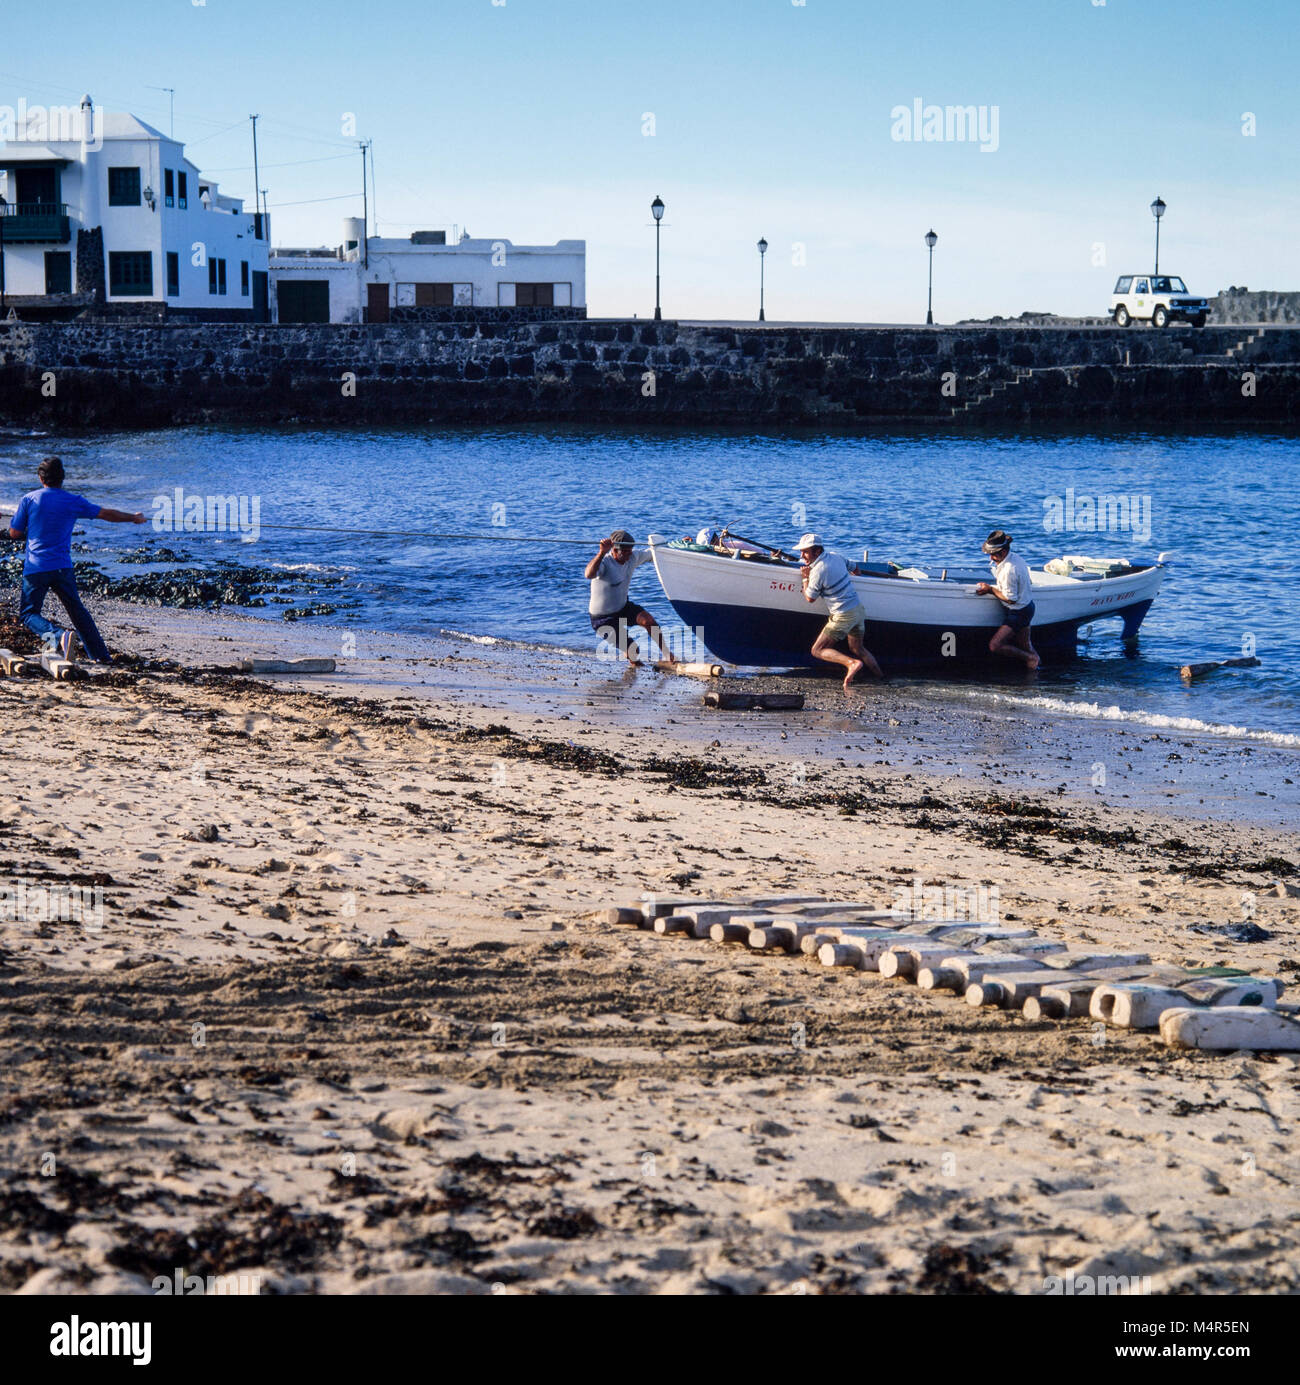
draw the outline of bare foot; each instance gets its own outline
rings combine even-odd
[[[1041,662],[1040,656],[1035,653],[1028,658],[1027,663],[1027,667],[1028,671],[1033,671],[1037,670]]]
[[[847,689],[853,681],[863,670],[865,666],[863,662],[859,660],[855,660],[850,664],[843,682],[844,689]]]

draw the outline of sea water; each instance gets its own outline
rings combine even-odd
[[[1095,624],[1072,663],[1042,671],[1032,684],[1010,667],[1000,676],[914,679],[927,695],[964,699],[1013,712],[1019,707],[1300,746],[1300,442],[1288,435],[1226,431],[1150,435],[1022,431],[967,433],[909,430],[850,437],[815,432],[627,431],[552,426],[508,429],[409,427],[378,431],[204,428],[0,443],[0,498],[12,502],[31,485],[39,456],[57,450],[68,467],[68,486],[110,506],[171,517],[180,532],[91,523],[82,532],[109,573],[115,554],[148,542],[187,553],[195,566],[221,558],[297,574],[343,574],[349,608],[322,618],[337,623],[593,650],[582,571],[600,537],[616,527],[677,537],[720,525],[787,549],[810,528],[843,554],[932,567],[981,565],[980,543],[991,528],[1006,528],[1031,566],[1068,552],[1139,560],[1169,551],[1173,562],[1133,655],[1120,646],[1118,621]],[[231,523],[216,532],[185,533],[176,493],[213,498]],[[1182,663],[1236,656],[1254,650],[1261,667],[1220,672],[1188,687],[1177,676]],[[670,625],[674,618],[650,566],[634,578],[632,596]],[[411,532],[417,537],[282,530],[280,525]],[[507,542],[520,536],[586,540],[585,546]],[[286,608],[272,604],[254,613],[278,620]],[[486,534],[484,539],[444,540],[432,534]],[[256,515],[256,535],[238,521]]]

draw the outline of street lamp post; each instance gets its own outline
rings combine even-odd
[[[0,194],[0,313],[4,313],[7,305],[6,300],[5,261],[4,248],[4,228],[8,205],[7,200],[4,196]]]
[[[654,316],[655,320],[661,320],[662,316],[660,302],[660,226],[664,211],[664,202],[657,195],[651,205],[651,210],[655,220],[656,238],[656,300]]]
[[[1150,205],[1156,224],[1155,259],[1154,273],[1158,275],[1160,221],[1166,209],[1166,203],[1158,196]]]
[[[929,250],[929,271],[927,295],[927,310],[926,325],[933,325],[932,303],[933,257],[933,251],[938,239],[936,234],[932,229],[926,233],[924,238]]]
[[[765,255],[769,244],[764,237],[757,242],[757,247],[760,254],[760,308],[758,318],[760,322],[765,320],[765,308],[764,304],[765,290]]]

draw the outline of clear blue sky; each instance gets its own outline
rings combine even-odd
[[[1103,312],[1116,274],[1150,267],[1153,197],[1165,198],[1161,268],[1185,275],[1191,288],[1300,288],[1295,267],[1298,32],[1296,0],[1105,0],[934,0],[913,6],[869,0],[398,0],[281,5],[249,0],[133,0],[125,6],[69,0],[53,9],[9,3],[1,18],[0,103],[71,103],[88,90],[99,105],[132,111],[166,131],[169,98],[152,87],[175,86],[176,136],[227,192],[253,195],[248,113],[260,112],[260,154],[277,244],[338,244],[340,217],[360,213],[360,158],[342,126],[347,111],[374,145],[378,232],[393,236],[442,225],[530,244],[571,236],[588,240],[588,298],[592,315],[647,313],[653,306],[652,197],[664,197],[664,313],[682,317],[753,317],[757,304],[759,235],[767,237],[768,318],[918,321],[925,311],[925,230],[935,227],[935,318],[1040,310]],[[925,104],[997,107],[998,143],[896,141],[891,110]],[[1254,113],[1256,134],[1242,135],[1244,112]]]

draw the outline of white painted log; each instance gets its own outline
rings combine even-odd
[[[716,943],[738,943],[747,944],[750,928],[746,925],[733,922],[726,923],[716,923],[710,926],[709,938]]]
[[[70,660],[59,655],[48,652],[41,652],[37,657],[37,661],[42,669],[51,677],[58,681],[68,681],[74,679],[77,674],[76,665]]]
[[[833,944],[838,940],[826,932],[819,931],[805,935],[800,941],[799,950],[801,954],[809,956],[816,956],[824,944]]]
[[[948,989],[964,993],[967,987],[994,972],[1028,971],[1044,968],[1044,963],[1040,960],[1019,954],[994,954],[957,955],[946,957],[937,963],[923,968],[917,973],[917,985],[921,990]]]
[[[653,932],[660,935],[691,934],[693,927],[693,923],[686,915],[678,914],[670,914],[655,918],[651,926]]]
[[[671,663],[665,660],[659,660],[652,665],[657,671],[671,673],[678,675],[702,678],[712,678],[724,676],[724,666],[719,663],[697,662],[679,662]]]
[[[1160,1038],[1165,1044],[1175,1047],[1217,1050],[1263,1050],[1300,1051],[1300,1021],[1276,1010],[1257,1006],[1224,1006],[1207,1009],[1174,1008],[1164,1012],[1159,1019]]]
[[[707,906],[674,911],[671,917],[685,921],[688,926],[685,931],[698,940],[709,937],[709,931],[714,924],[731,922],[742,910],[742,906]]]
[[[818,930],[816,924],[810,920],[791,920],[752,929],[748,937],[749,946],[757,950],[782,950],[788,952],[797,950],[803,937]]]
[[[861,947],[864,959],[863,969],[878,973],[881,959],[897,946],[909,946],[916,947],[924,945],[927,939],[903,933],[882,931],[878,936],[851,939]]]
[[[856,943],[839,943],[827,942],[818,949],[818,958],[822,965],[830,967],[849,967],[862,969],[864,965],[863,949]]]
[[[808,904],[815,904],[822,901],[824,897],[820,896],[796,895],[790,894],[752,899],[748,901],[751,908],[756,909],[775,909]]]
[[[27,676],[35,672],[35,668],[28,657],[15,654],[7,649],[0,649],[0,667],[6,675],[16,677]]]
[[[1252,1005],[1272,1008],[1277,1004],[1278,986],[1274,979],[1252,977],[1242,981],[1200,979],[1175,987],[1137,982],[1101,985],[1093,994],[1089,1010],[1091,1017],[1122,1028],[1153,1028],[1157,1026],[1164,1011],[1173,1008],[1185,1008]]]
[[[1174,984],[1195,979],[1195,974],[1180,968],[1139,963],[1131,967],[1104,967],[1098,974],[1066,979],[1053,977],[1044,986],[1037,997],[1026,1001],[1023,1012],[1028,1020],[1047,1018],[1058,1019],[1074,1018],[1089,1015],[1092,997],[1101,986],[1131,981],[1159,984]],[[1057,959],[1042,959],[1052,966]]]
[[[619,906],[611,906],[604,911],[604,920],[611,925],[629,925],[640,926],[645,922],[642,911],[640,906],[629,907]]]
[[[1038,996],[1044,986],[1050,985],[1055,978],[1050,967],[1033,971],[991,973],[967,986],[964,995],[967,1004],[977,1007],[992,1006],[1015,1009],[1023,1008],[1029,998]]]
[[[892,916],[889,910],[881,910],[875,906],[857,901],[823,901],[766,905],[774,912],[782,914],[787,913],[808,919],[844,917],[853,921],[890,920]]]

